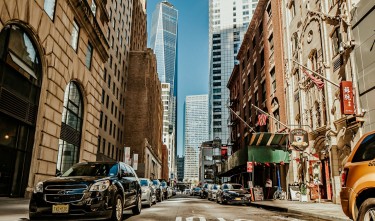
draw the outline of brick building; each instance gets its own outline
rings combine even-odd
[[[166,145],[164,143],[162,146],[162,170],[161,179],[168,180],[169,180],[169,173],[168,160],[169,156],[168,153],[168,149]]]
[[[256,161],[258,166],[254,166],[255,181],[253,180],[254,185],[264,186],[266,179],[270,179],[277,184],[277,171],[281,173],[281,177],[284,177],[281,182],[285,188],[285,177],[287,173],[287,167],[284,163],[289,161],[288,153],[285,150],[286,134],[278,132],[285,128],[278,122],[286,122],[286,112],[284,88],[284,74],[282,21],[281,6],[281,1],[260,0],[251,21],[237,56],[240,63],[234,67],[232,74],[227,85],[230,91],[231,125],[231,135],[233,155],[224,163],[221,176],[227,176],[233,174],[240,174],[231,177],[232,181],[239,182],[243,182],[252,178],[247,175],[240,172],[246,172],[246,161]],[[272,117],[268,117],[264,125],[260,125],[258,121],[258,116],[263,113],[257,110],[254,106],[260,109]],[[267,165],[264,171],[263,165]],[[274,148],[269,148],[271,144]]]
[[[125,117],[125,145],[131,148],[131,155],[138,154],[138,170],[136,171],[139,177],[156,178],[160,178],[162,170],[162,122],[163,108],[161,100],[161,85],[156,70],[156,58],[151,48],[144,51],[133,51],[130,53],[129,64],[128,83],[126,88],[125,105],[126,112]]]
[[[0,169],[1,175],[0,196],[23,196],[31,192],[35,184],[44,179],[55,176],[57,171],[63,171],[71,165],[79,161],[92,161],[96,159],[97,136],[99,128],[100,105],[103,65],[108,58],[108,46],[105,35],[107,29],[108,15],[105,9],[107,1],[97,1],[96,5],[92,0],[28,1],[12,1],[0,0],[0,42],[1,46],[0,77]]]

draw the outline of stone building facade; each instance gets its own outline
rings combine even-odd
[[[163,108],[161,100],[161,85],[156,70],[156,58],[151,48],[144,51],[131,51],[129,61],[128,83],[126,88],[125,105],[126,112],[125,117],[125,145],[131,148],[131,155],[138,154],[138,166],[137,173],[139,177],[143,177],[155,179],[160,178],[162,169],[162,125]]]
[[[92,0],[30,1],[19,0],[15,1],[0,0],[0,42],[1,46],[0,103],[0,139],[1,173],[0,196],[23,196],[31,192],[35,184],[44,179],[55,176],[57,171],[63,171],[71,165],[79,161],[96,161],[97,136],[99,128],[101,86],[103,82],[102,76],[104,64],[108,57],[108,44],[105,37],[105,33],[107,29],[108,15],[105,9],[107,1],[96,1],[96,10],[91,10]]]
[[[109,13],[108,31],[106,37],[109,44],[109,58],[105,65],[103,76],[104,81],[102,87],[101,108],[99,126],[99,130],[97,154],[97,161],[103,161],[124,160],[124,151],[125,105],[125,89],[127,82],[127,74],[129,66],[130,42],[132,28],[137,29],[137,24],[132,23],[135,9],[133,5],[139,3],[139,0],[134,0],[132,5],[129,1],[112,1],[112,3],[107,5],[107,10]]]
[[[324,199],[336,203],[340,202],[339,194],[341,189],[340,172],[351,149],[361,134],[362,112],[358,98],[355,68],[351,55],[353,48],[351,41],[350,13],[352,1],[348,0],[328,1],[306,1],[284,0],[282,5],[285,22],[283,26],[286,64],[285,76],[288,117],[287,125],[297,125],[309,132],[309,145],[306,150],[292,151],[292,158],[290,166],[291,176],[288,177],[288,182],[308,183],[310,186],[308,195],[310,200]],[[349,81],[353,82],[354,97],[349,97],[355,107],[354,114],[345,114],[341,111],[340,82]],[[308,76],[308,73],[324,83],[321,87]]]

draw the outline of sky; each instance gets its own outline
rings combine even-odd
[[[209,66],[208,59],[208,0],[168,0],[178,11],[178,61],[177,59],[178,67],[177,97],[178,101],[177,112],[178,117],[177,122],[177,154],[181,156],[183,153],[183,109],[186,96],[193,95],[208,94],[208,70]],[[148,33],[150,33],[150,29],[152,14],[155,9],[157,3],[161,2],[161,0],[147,0],[147,26]]]

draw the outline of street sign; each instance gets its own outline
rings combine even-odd
[[[253,162],[247,162],[247,172],[250,172],[248,173],[253,172]]]
[[[302,129],[295,129],[291,131],[290,132],[290,138],[291,146],[295,147],[298,150],[305,150],[309,145],[308,135],[307,131],[306,131]]]
[[[354,102],[353,93],[353,89],[352,82],[350,81],[342,81],[340,84],[340,92],[341,104],[341,113],[346,115],[350,115],[355,113]]]

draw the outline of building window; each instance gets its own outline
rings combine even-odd
[[[98,136],[98,142],[97,149],[97,153],[101,152],[100,151],[101,141],[101,136]]]
[[[333,56],[335,56],[340,53],[339,49],[341,40],[341,36],[340,32],[339,27],[336,27],[334,31],[331,36],[332,46]]]
[[[102,127],[103,113],[102,111],[101,111],[100,113],[99,126],[101,129]]]
[[[44,3],[44,9],[47,14],[50,18],[52,21],[54,18],[55,6],[56,0],[45,0]]]
[[[266,90],[265,81],[263,81],[262,86],[262,96],[263,102],[266,101]]]
[[[86,66],[89,70],[91,67],[91,63],[93,51],[93,48],[91,44],[90,43],[89,41],[87,46],[86,61]]]
[[[95,0],[92,0],[91,9],[92,12],[94,16],[96,16],[96,12],[97,6],[96,8]]]
[[[273,34],[271,34],[269,38],[269,46],[271,53],[272,53],[274,49]]]
[[[295,6],[295,2],[293,0],[290,5],[290,9],[289,7],[290,10],[291,18],[294,18],[296,14]]]
[[[275,68],[272,68],[271,72],[270,70],[271,84],[271,88],[272,92],[275,92],[276,90],[276,83],[275,72]]]
[[[73,21],[73,28],[71,36],[71,45],[74,50],[77,51],[78,43],[79,35],[79,31],[80,29],[76,21],[74,19]]]
[[[77,84],[74,82],[70,82],[65,90],[63,106],[62,121],[58,152],[57,161],[57,172],[64,172],[70,168],[71,166],[79,161],[80,145],[82,126],[83,110],[83,106],[82,95]]]

